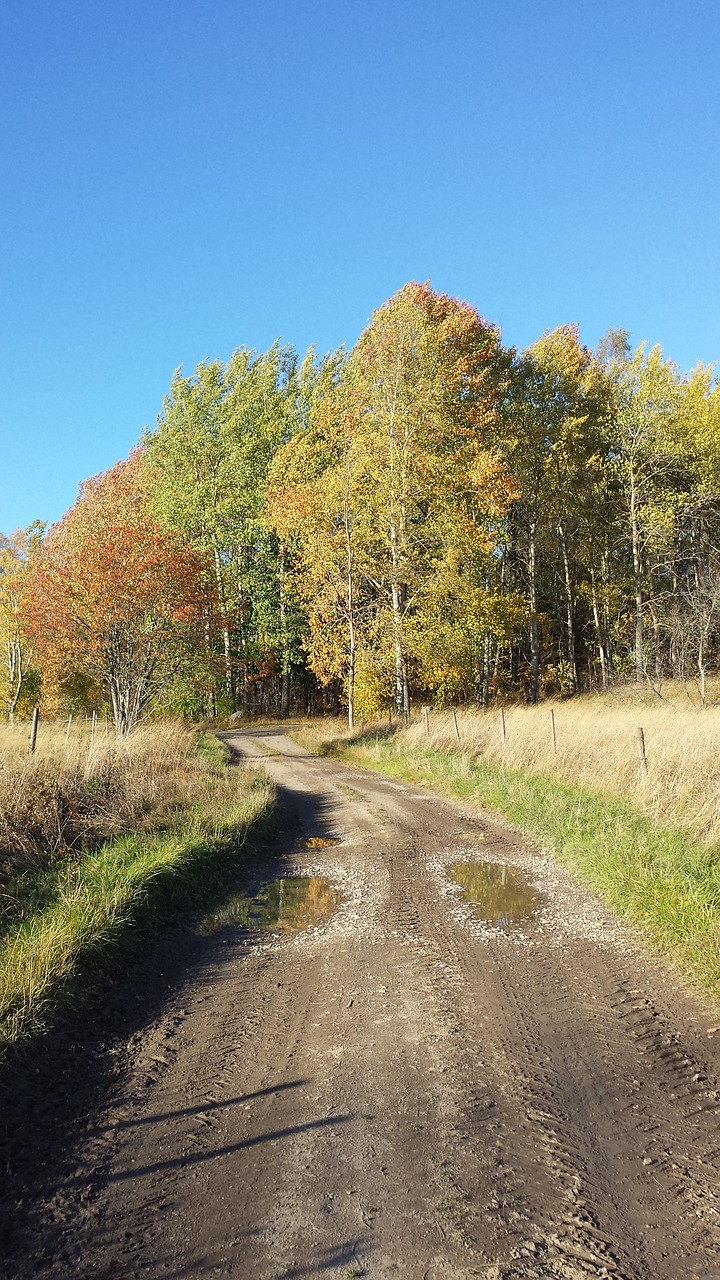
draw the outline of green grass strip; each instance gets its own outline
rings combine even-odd
[[[523,830],[580,876],[618,914],[637,926],[655,949],[669,958],[684,977],[720,996],[720,847],[700,842],[686,831],[658,825],[634,808],[631,802],[539,775],[488,763],[471,756],[446,750],[420,749],[386,738],[356,742],[344,748],[340,741],[332,745],[332,753],[350,762],[372,767],[386,774],[430,785],[456,797],[470,798],[499,813]]]
[[[78,863],[57,867],[50,896],[47,873],[44,878],[46,895],[53,900],[10,928],[0,943],[0,1053],[39,1030],[67,992],[70,981],[119,942],[127,932],[149,922],[170,905],[202,897],[221,882],[232,862],[237,867],[238,855],[251,828],[256,829],[269,819],[275,797],[269,782],[255,778],[241,793],[241,777],[238,773],[238,796],[218,818],[214,804],[178,815],[169,831],[121,836],[95,852],[87,852]]]

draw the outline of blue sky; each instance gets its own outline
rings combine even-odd
[[[720,358],[720,6],[716,0],[606,0],[603,5],[575,0],[364,0],[363,4],[328,0],[122,0],[5,0],[0,11],[0,425],[1,439],[0,531],[61,516],[74,499],[79,481],[122,458],[160,411],[175,366],[190,372],[203,357],[226,359],[239,344],[264,349],[278,336],[302,349],[353,344],[374,308],[411,278],[469,301],[501,327],[506,344],[523,346],[559,323],[576,322],[589,346],[610,326],[630,329],[632,340],[656,342],[683,368]]]

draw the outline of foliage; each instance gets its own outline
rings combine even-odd
[[[431,290],[426,284],[406,286],[377,312],[350,355],[317,390],[307,429],[279,451],[271,475],[268,510],[276,528],[295,538],[295,567],[299,593],[310,613],[310,662],[319,678],[341,677],[345,683],[351,722],[357,696],[364,712],[394,700],[399,715],[407,711],[410,679],[417,686],[440,691],[451,682],[462,660],[462,678],[472,680],[482,636],[498,626],[484,583],[493,544],[493,525],[505,511],[513,489],[495,442],[495,402],[503,365],[497,332],[470,307]],[[467,641],[445,664],[441,655],[449,612]]]
[[[9,721],[13,722],[17,711],[27,699],[38,691],[37,673],[33,669],[33,646],[28,637],[24,623],[24,604],[31,562],[45,528],[39,521],[24,530],[19,530],[8,538],[0,539],[0,650],[3,654],[2,677],[0,696]]]
[[[406,717],[412,700],[439,705],[574,694],[634,677],[660,693],[667,677],[697,684],[703,703],[720,660],[720,386],[708,366],[682,374],[657,348],[632,348],[626,330],[611,330],[592,353],[572,325],[561,325],[521,352],[504,351],[498,330],[467,304],[411,282],[378,308],[352,350],[303,358],[280,343],[261,353],[240,346],[227,362],[205,361],[189,376],[176,371],[154,431],[145,433],[140,453],[84,486],[78,504],[41,544],[34,530],[0,541],[0,641],[4,655],[2,709],[10,717],[33,705],[41,667],[43,708],[96,711],[110,698],[121,731],[151,707],[198,718],[347,708],[349,719],[392,709]]]
[[[146,714],[210,619],[205,591],[206,565],[178,536],[152,519],[148,505],[141,452],[136,451],[129,459],[83,485],[77,503],[49,533],[33,560],[26,590],[26,625],[41,659],[48,688],[61,693],[64,682],[93,681],[109,698],[117,734],[126,734]]]

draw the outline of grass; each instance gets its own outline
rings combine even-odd
[[[188,748],[194,737],[169,727],[168,735],[174,746],[162,745],[163,729],[121,747],[120,767],[126,778],[145,768],[146,778],[131,791],[145,817],[145,830],[128,832],[81,849],[48,849],[43,861],[36,841],[33,859],[7,882],[4,933],[0,941],[0,1051],[40,1030],[80,977],[132,931],[152,923],[167,906],[200,898],[228,872],[250,830],[270,814],[275,797],[269,782],[258,775],[224,766],[224,749],[213,739],[202,740],[199,750]],[[150,760],[164,762],[165,784],[160,767],[154,779],[146,772]],[[127,822],[134,806],[125,804],[123,820]],[[129,791],[121,789],[124,804]],[[50,769],[52,756],[44,762]]]
[[[504,707],[506,738],[502,738],[499,710],[456,712],[460,739],[458,743],[451,713],[429,713],[429,737],[422,716],[415,712],[413,725],[397,739],[422,750],[428,747],[464,753],[489,763],[536,774],[545,774],[613,797],[624,796],[654,821],[684,828],[704,841],[720,842],[720,706],[701,707],[692,703],[682,687],[665,686],[662,699],[648,691],[627,687],[617,694],[585,696],[565,701],[547,701],[535,707],[515,706]],[[340,721],[319,721],[304,730],[302,742],[314,749],[322,749],[324,741],[348,735]],[[647,774],[641,769],[637,730],[643,727],[648,765]],[[557,750],[553,749],[551,714],[554,718]]]
[[[68,735],[64,726],[42,724],[35,755],[28,754],[27,727],[0,727],[0,883],[53,864],[56,860],[79,853],[127,830],[150,830],[168,818],[203,784],[203,778],[221,763],[223,749],[215,739],[206,739],[202,769],[197,758],[198,737],[177,722],[169,721],[159,726],[147,726],[120,741],[100,730],[94,736],[83,726]]]
[[[302,737],[306,745],[396,777],[426,783],[456,797],[471,798],[513,822],[569,866],[619,914],[637,926],[656,950],[666,955],[686,979],[720,996],[720,718],[715,708],[704,710],[670,704],[647,705],[631,700],[578,699],[573,703],[506,709],[506,743],[502,742],[498,713],[458,715],[459,744],[451,716],[431,715],[429,736],[422,720],[391,736],[368,727],[363,734],[350,735],[336,724],[307,729]],[[650,764],[647,777],[639,770],[635,734],[639,722],[645,730]],[[555,709],[558,751],[552,749],[550,710]]]

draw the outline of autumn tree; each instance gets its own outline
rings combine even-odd
[[[399,715],[408,714],[410,678],[427,690],[444,688],[455,659],[444,669],[437,653],[448,612],[476,621],[465,633],[479,635],[490,620],[485,608],[484,567],[493,545],[491,524],[506,507],[512,489],[495,445],[497,385],[504,365],[498,332],[467,305],[433,292],[427,285],[409,284],[377,311],[348,358],[337,384],[321,399],[308,432],[297,437],[277,455],[274,474],[286,479],[271,490],[273,519],[293,523],[301,545],[299,564],[311,618],[311,649],[318,674],[322,632],[331,617],[342,618],[343,651],[335,650],[324,670],[343,671],[349,702],[354,703],[355,681],[361,678],[363,706],[376,710],[390,692]]]
[[[368,645],[367,631],[372,612],[372,594],[368,587],[375,535],[367,462],[360,433],[357,399],[342,377],[345,353],[335,353],[323,360],[310,402],[306,426],[280,449],[270,470],[265,519],[290,550],[294,587],[309,617],[308,651],[311,667],[324,685],[336,679],[344,686],[350,728],[354,726],[356,677],[359,652]]]
[[[564,655],[567,692],[575,691],[578,682],[576,656],[576,616],[579,546],[592,492],[592,484],[602,466],[600,435],[610,396],[608,380],[588,349],[581,345],[576,326],[561,326],[516,356],[503,405],[504,432],[503,451],[520,491],[511,511],[511,546],[528,599],[530,664],[529,698],[532,703],[539,698],[542,660],[540,623],[543,580],[547,581],[555,559],[562,588],[559,610],[552,589],[546,587],[546,597],[565,636]]]
[[[634,661],[635,679],[642,682],[648,674],[647,649],[647,618],[649,612],[655,634],[656,665],[660,663],[659,581],[664,575],[676,534],[678,513],[685,504],[690,482],[687,451],[682,435],[682,401],[688,390],[676,367],[664,357],[659,345],[648,351],[643,343],[631,355],[620,355],[609,364],[609,372],[614,384],[614,404],[606,426],[607,463],[619,490],[622,512],[617,534],[630,546],[634,626]]]
[[[278,447],[292,434],[303,414],[307,382],[312,380],[313,355],[299,365],[292,349],[277,344],[263,354],[239,347],[228,362],[202,362],[189,378],[176,371],[155,430],[144,437],[145,457],[153,508],[163,522],[180,532],[212,562],[216,611],[222,645],[224,700],[228,706],[249,705],[251,683],[272,663],[280,667],[280,708],[287,710],[290,672],[298,657],[299,621],[287,596],[286,550],[262,519],[267,472]]]
[[[32,557],[39,544],[44,528],[41,522],[35,522],[26,529],[17,531],[0,543],[0,643],[4,657],[2,699],[10,722],[13,723],[33,662],[33,647],[24,623],[24,601]]]
[[[97,683],[108,697],[118,735],[126,735],[149,710],[203,632],[207,619],[206,562],[179,537],[152,517],[149,507],[142,454],[136,450],[127,461],[82,484],[77,502],[59,523],[52,527],[31,563],[26,596],[27,624],[39,657],[44,684],[62,688],[63,682],[78,675]]]

